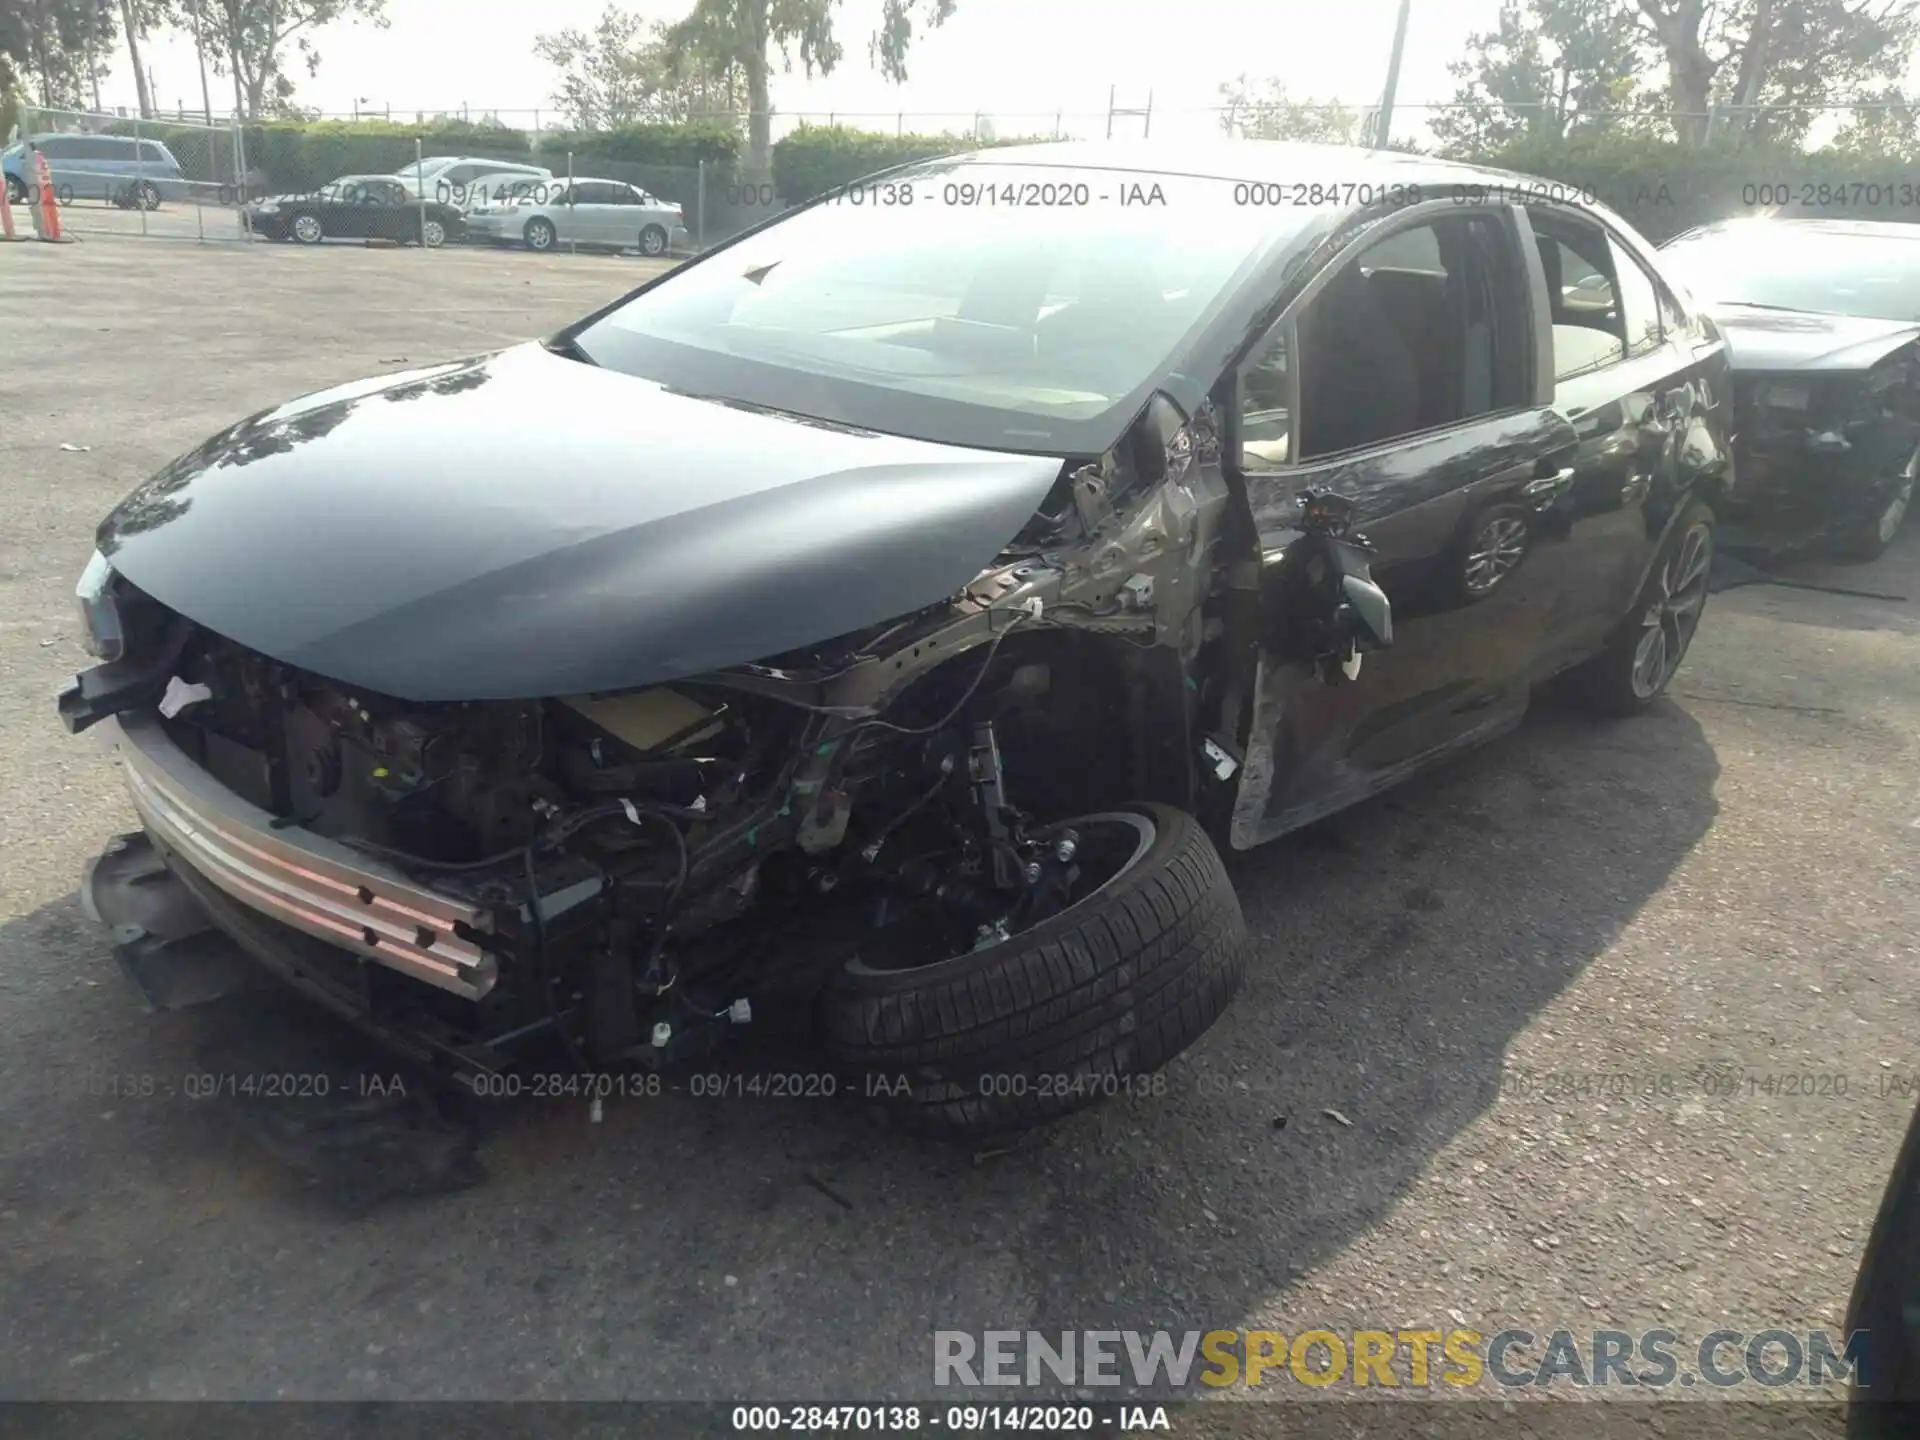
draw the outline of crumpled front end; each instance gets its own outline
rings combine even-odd
[[[1907,346],[1863,372],[1740,374],[1736,386],[1737,464],[1727,495],[1729,519],[1740,528],[1740,537],[1766,549],[1792,549],[1869,526],[1903,483],[1911,483],[1910,466],[1920,445],[1920,355]]]
[[[286,926],[466,999],[481,1000],[498,979],[498,962],[485,946],[494,942],[492,909],[419,884],[374,858],[296,825],[289,825],[220,784],[182,749],[157,711],[109,717],[107,738],[121,761],[131,798],[145,830],[166,857],[183,864],[238,902]]]
[[[481,699],[404,695],[266,650],[150,594],[102,554],[79,587],[87,633],[103,663],[81,674],[59,704],[70,729],[100,728],[119,752],[143,831],[87,881],[125,964],[152,998],[157,961],[135,893],[180,887],[223,934],[283,980],[418,1056],[463,1072],[503,1070],[542,1050],[577,1070],[663,1067],[710,1051],[737,1026],[842,1039],[848,1064],[870,986],[910,985],[1003,948],[1018,967],[1021,943],[1162,850],[1207,849],[1191,825],[1140,805],[1217,810],[1236,768],[1215,739],[1202,746],[1195,716],[1233,703],[1226,680],[1230,496],[1209,437],[1157,396],[1122,447],[1066,471],[987,563],[947,595],[896,609],[898,590],[828,568],[815,587],[851,586],[853,629],[697,671],[685,659],[634,683],[559,691],[490,684]],[[952,539],[921,496],[912,510],[917,545]],[[1231,988],[1217,977],[1195,1016],[1215,1014]],[[990,519],[960,506],[964,532],[981,540]],[[1099,1060],[1118,1070],[1155,1061],[1127,1050]],[[991,1067],[1008,1063],[1020,1031],[995,1044]],[[1223,957],[1239,923],[1221,899]],[[1206,758],[1209,794],[1199,794],[1195,755]]]

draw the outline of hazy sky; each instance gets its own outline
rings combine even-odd
[[[1280,77],[1296,98],[1338,99],[1357,106],[1376,103],[1383,83],[1398,0],[959,0],[957,13],[942,29],[917,37],[904,87],[885,83],[867,62],[867,40],[879,15],[879,0],[842,0],[837,29],[846,57],[832,76],[775,75],[775,110],[789,116],[835,112],[853,124],[890,129],[903,109],[906,129],[964,129],[974,111],[986,112],[1001,133],[1051,130],[1055,111],[1065,111],[1067,129],[1101,134],[1111,84],[1120,106],[1143,106],[1152,91],[1155,135],[1171,136],[1218,123],[1203,110],[1217,103],[1216,86],[1239,73]],[[390,26],[334,25],[314,33],[323,61],[317,77],[298,76],[298,101],[330,113],[390,106],[395,114],[469,107],[526,112],[551,105],[552,71],[531,53],[538,33],[593,23],[605,0],[545,0],[533,5],[465,0],[388,0]],[[1414,0],[1400,89],[1401,102],[1445,101],[1455,88],[1446,63],[1461,56],[1468,33],[1494,25],[1500,0]],[[161,106],[200,104],[199,77],[191,43],[154,41],[147,54]],[[102,103],[132,107],[135,91],[123,51]],[[638,0],[622,8],[653,18],[673,19],[687,7],[672,0]],[[222,80],[213,75],[215,112],[221,110]]]

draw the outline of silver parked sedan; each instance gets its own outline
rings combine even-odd
[[[577,178],[571,181],[556,179],[550,187],[534,183],[529,194],[512,204],[487,203],[470,210],[466,215],[468,234],[475,239],[521,243],[539,252],[561,244],[616,249],[636,249],[644,256],[659,256],[689,241],[680,205],[662,201],[623,181]]]

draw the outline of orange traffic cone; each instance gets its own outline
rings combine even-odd
[[[41,240],[57,242],[64,240],[59,214],[59,209],[48,163],[43,152],[35,150],[35,172],[39,193]]]
[[[21,238],[17,235],[8,192],[8,188],[4,179],[0,179],[0,230],[4,230],[4,239],[10,242]]]

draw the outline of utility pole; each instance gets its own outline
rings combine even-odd
[[[232,73],[236,121],[247,119],[240,72],[241,68],[238,49],[238,37],[237,32],[232,38],[230,49],[230,66]]]
[[[203,98],[203,108],[206,125],[211,129],[212,125],[210,91],[204,46],[200,10],[201,0],[191,0],[189,11],[192,33],[196,50]]]
[[[1392,117],[1406,33],[1409,21],[1411,0],[1400,0],[1396,25],[1385,86],[1375,125],[1373,148],[1377,150],[1387,148],[1390,138]]]

